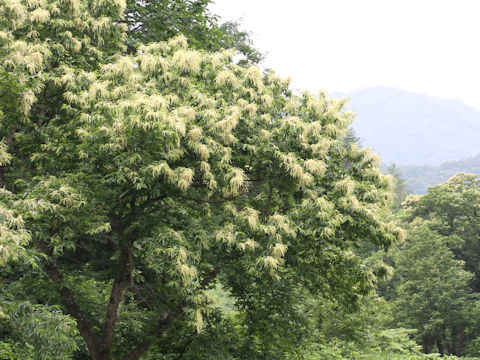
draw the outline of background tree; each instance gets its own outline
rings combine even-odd
[[[346,147],[350,146],[354,144],[358,146],[358,147],[362,147],[362,142],[361,138],[357,135],[354,129],[350,126],[347,130],[347,131],[344,137],[343,141]]]
[[[454,354],[459,355],[476,354],[478,330],[475,325],[478,314],[478,225],[477,215],[479,203],[478,180],[476,175],[459,173],[445,183],[430,188],[427,194],[420,196],[410,196],[404,201],[405,208],[398,214],[408,232],[407,241],[394,252],[393,265],[396,270],[396,275],[383,291],[398,309],[396,320],[397,326],[412,327],[418,329],[418,338],[425,352],[437,351],[443,354]]]
[[[428,353],[435,349],[441,354],[464,355],[467,341],[467,330],[471,321],[471,312],[474,304],[469,283],[474,275],[464,270],[464,262],[455,259],[453,252],[448,248],[447,238],[431,230],[426,222],[418,221],[407,229],[409,236],[394,257],[397,281],[396,294],[394,301],[396,324],[403,327],[418,329],[417,335],[419,342],[423,347],[424,352]]]
[[[394,164],[392,164],[387,167],[387,173],[393,177],[394,187],[394,196],[393,211],[397,211],[401,208],[401,204],[411,192],[407,185],[406,181],[402,175],[401,170]]]
[[[460,173],[450,178],[447,182],[431,187],[425,195],[412,204],[412,210],[410,218],[419,217],[430,221],[429,226],[432,230],[448,238],[448,245],[458,259],[464,261],[466,270],[476,275],[470,284],[477,293],[480,289],[480,250],[479,241],[480,219],[480,182],[475,174]]]

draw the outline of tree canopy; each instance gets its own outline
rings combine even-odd
[[[369,265],[352,251],[366,241],[386,250],[404,237],[401,230],[381,217],[380,211],[390,201],[391,179],[379,171],[377,157],[353,144],[345,147],[343,139],[353,114],[342,110],[343,101],[329,99],[325,94],[293,93],[287,80],[253,66],[239,66],[232,61],[233,51],[209,52],[190,48],[182,34],[167,41],[138,45],[130,52],[124,16],[126,5],[123,1],[29,0],[0,0],[0,184],[1,326],[6,354],[11,344],[25,343],[32,359],[37,345],[41,343],[43,359],[68,358],[73,351],[77,358],[129,360],[178,354],[191,337],[210,324],[223,324],[214,309],[214,287],[227,291],[240,311],[239,324],[249,336],[260,359],[282,351],[275,332],[300,323],[304,315],[293,300],[304,294],[317,294],[351,304],[371,290],[377,275],[385,271],[382,265]],[[61,346],[47,338],[53,326],[67,339]],[[18,331],[32,322],[47,324],[31,334]],[[271,329],[274,349],[261,342],[266,329]]]
[[[210,11],[211,0],[146,0],[142,1],[128,0],[125,12],[125,20],[128,25],[127,33],[128,37],[127,42],[133,52],[136,48],[136,43],[148,44],[152,42],[165,41],[179,34],[186,36],[190,47],[212,51],[217,51],[223,48],[235,48],[243,56],[239,63],[246,65],[250,63],[257,64],[265,57],[260,51],[255,48],[250,33],[241,29],[240,20],[224,22],[220,24],[217,16]]]
[[[444,183],[431,187],[424,196],[408,196],[399,215],[408,234],[406,241],[393,252],[393,265],[396,270],[391,284],[393,289],[389,295],[395,310],[395,325],[416,329],[418,341],[427,353],[437,350],[440,354],[463,355],[478,355],[478,283],[478,255],[480,249],[478,245],[478,230],[479,182],[477,176],[473,174],[459,173]]]

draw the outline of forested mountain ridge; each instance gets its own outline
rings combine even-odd
[[[426,192],[428,187],[445,182],[447,180],[452,176],[460,172],[473,173],[480,176],[480,153],[479,155],[462,160],[456,161],[449,161],[436,166],[428,165],[419,166],[413,165],[399,166],[399,170],[403,178],[405,179],[407,187],[412,193],[418,194],[422,194]]]
[[[372,147],[381,157],[385,164],[395,163],[399,165],[438,165],[447,161],[460,160],[480,153],[480,143],[477,135],[480,131],[480,111],[459,101],[442,99],[413,93],[393,88],[379,86],[343,94],[334,94],[335,97],[346,97],[350,99],[348,107],[356,113],[356,119],[352,125],[357,134],[361,139],[364,146]]]

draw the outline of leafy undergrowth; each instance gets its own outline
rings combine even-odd
[[[443,357],[437,353],[424,354],[422,353],[416,353],[404,354],[391,351],[379,351],[364,353],[352,351],[348,356],[340,349],[332,347],[320,346],[317,350],[308,354],[306,358],[310,360],[420,360],[433,359],[454,360],[478,360],[479,358],[468,357],[444,356]]]

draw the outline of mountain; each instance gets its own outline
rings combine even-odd
[[[429,165],[419,166],[412,165],[404,166],[399,166],[399,170],[402,176],[406,181],[406,185],[410,191],[416,194],[421,194],[425,193],[428,187],[444,182],[453,175],[459,172],[475,173],[480,176],[480,153],[479,155],[459,161],[450,161],[437,166],[427,166]]]
[[[346,107],[356,112],[357,116],[353,124],[354,129],[364,146],[372,147],[381,157],[385,164],[395,163],[399,165],[438,165],[448,161],[464,159],[480,153],[480,111],[459,101],[442,99],[413,93],[389,87],[374,87],[350,93],[340,94],[335,94],[334,97],[350,97],[350,104]]]

